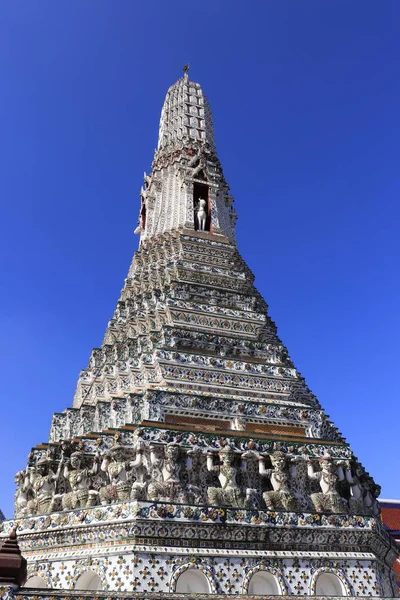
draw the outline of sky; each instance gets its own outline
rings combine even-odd
[[[400,36],[400,2],[396,0],[269,0],[188,2],[177,0],[3,0],[0,4],[0,280],[1,379],[0,508],[11,518],[15,472],[25,467],[30,447],[47,440],[52,414],[71,405],[78,375],[87,365],[92,348],[100,345],[138,242],[136,228],[143,171],[149,172],[157,139],[160,112],[167,88],[181,76],[184,63],[191,63],[190,78],[200,82],[210,102],[214,120],[217,150],[238,211],[237,232],[239,250],[256,276],[256,284],[269,305],[269,311],[294,362],[355,453],[382,488],[382,498],[400,498],[398,467],[400,295],[399,264],[400,183],[399,156]]]

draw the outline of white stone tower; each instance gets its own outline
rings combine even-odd
[[[72,407],[54,415],[49,441],[32,449],[27,467],[16,475],[15,519],[1,524],[3,537],[16,527],[22,552],[28,560],[29,586],[20,596],[53,597],[81,596],[85,589],[100,597],[144,598],[204,594],[211,596],[371,596],[385,598],[396,596],[395,575],[391,568],[397,557],[397,548],[381,524],[376,498],[380,491],[324,412],[291,361],[267,312],[267,305],[254,286],[254,277],[236,249],[233,201],[216,152],[210,107],[199,84],[190,81],[187,72],[168,91],[161,114],[159,140],[150,175],[145,175],[137,231],[141,238],[114,314],[107,327],[102,346],[93,350],[87,367],[80,375]]]
[[[185,230],[192,231],[201,229],[223,235],[234,243],[234,227],[235,215],[232,205],[232,197],[228,194],[228,190],[216,152],[211,112],[208,102],[199,84],[190,81],[187,73],[168,90],[163,106],[160,123],[158,146],[154,158],[151,177],[145,174],[144,186],[141,190],[142,206],[140,215],[138,231],[141,235],[141,241],[148,240],[161,233]],[[204,200],[205,223],[201,224],[195,215],[200,198]]]

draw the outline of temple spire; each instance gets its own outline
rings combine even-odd
[[[18,529],[22,551],[29,563],[28,590],[2,600],[156,598],[166,600],[181,598],[224,599],[313,598],[365,597],[394,598],[396,575],[390,570],[399,555],[395,543],[379,522],[378,487],[353,454],[348,444],[327,417],[290,358],[249,269],[233,242],[232,201],[212,141],[212,124],[206,120],[206,100],[199,85],[185,80],[186,74],[169,90],[163,110],[161,143],[141,192],[141,240],[100,348],[93,349],[87,368],[80,373],[73,407],[54,414],[48,443],[39,443],[29,455],[27,467],[16,474],[15,519],[1,524],[0,538],[10,537],[0,549],[0,575],[19,581],[25,577],[14,529]],[[194,136],[181,121],[187,117],[206,122],[195,127],[205,137]],[[268,284],[279,287],[289,268]],[[265,269],[273,255],[267,239]],[[334,364],[331,375],[340,376],[340,366]],[[182,126],[182,138],[174,137]]]
[[[153,161],[151,174],[145,177],[144,185],[141,190],[141,206],[138,226],[135,232],[141,234],[141,242],[162,233],[187,230],[207,232],[227,238],[230,242],[235,243],[235,226],[236,214],[232,206],[233,199],[229,191],[216,150],[212,117],[210,106],[200,84],[190,80],[188,76],[189,64],[183,66],[183,76],[168,89],[162,109],[159,130],[158,145]]]

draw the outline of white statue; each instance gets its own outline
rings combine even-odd
[[[268,470],[265,466],[265,458],[262,456],[259,457],[259,473],[261,477],[269,477],[273,491],[267,491],[262,494],[268,510],[298,510],[298,504],[290,488],[290,479],[296,476],[296,467],[293,463],[290,457],[279,451],[269,457],[274,468]]]
[[[134,434],[136,438],[136,442],[134,446],[135,456],[134,460],[130,464],[132,468],[135,479],[132,486],[131,495],[131,499],[136,500],[140,500],[145,499],[145,495],[148,482],[148,473],[147,462],[145,456],[145,450],[146,444],[142,437],[142,430],[136,430]]]
[[[206,490],[209,503],[213,505],[219,505],[242,506],[243,502],[243,498],[240,487],[237,482],[237,475],[238,467],[235,463],[237,462],[237,453],[228,446],[226,446],[218,452],[220,460],[220,465],[214,465],[214,458],[215,452],[207,452],[207,467],[208,471],[217,473],[221,488],[210,487]]]
[[[132,486],[131,476],[132,462],[125,460],[125,448],[120,445],[115,445],[110,449],[110,454],[105,456],[101,465],[101,470],[108,474],[110,483],[100,489],[100,500],[102,505],[106,505],[115,502],[125,501],[129,500]]]
[[[36,514],[43,514],[53,512],[56,499],[56,488],[63,463],[61,459],[58,469],[56,473],[53,472],[50,465],[52,459],[48,458],[44,458],[37,462],[32,473],[31,483],[35,493],[36,509]]]
[[[179,444],[169,443],[163,449],[163,457],[157,456],[156,446],[150,446],[150,457],[151,463],[158,481],[152,481],[148,488],[148,498],[153,501],[163,500],[181,503],[187,503],[187,496],[185,488],[180,479],[181,465]]]
[[[335,513],[342,513],[347,512],[347,508],[345,500],[341,497],[337,490],[337,483],[344,480],[344,474],[341,466],[336,467],[330,456],[323,456],[319,461],[321,467],[321,471],[315,472],[311,461],[308,462],[308,475],[310,479],[318,481],[322,492],[312,493],[310,497],[317,512],[322,512],[329,511]]]
[[[69,483],[71,490],[62,496],[62,506],[64,510],[74,509],[78,507],[89,507],[97,504],[98,498],[98,492],[90,489],[93,475],[97,474],[98,462],[98,456],[94,457],[93,465],[91,469],[82,467],[83,456],[81,452],[77,451],[71,454],[69,462],[65,463],[63,476]]]
[[[33,514],[35,511],[34,493],[31,480],[31,476],[28,470],[17,472],[14,479],[15,483],[17,486],[14,503],[15,514],[15,518],[18,518]]]
[[[198,230],[201,231],[205,231],[207,215],[206,208],[207,203],[205,199],[199,198],[198,203],[196,208],[197,210],[196,214]]]

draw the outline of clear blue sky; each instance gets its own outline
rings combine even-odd
[[[1,471],[0,506],[10,518],[14,491],[13,474],[25,465],[31,446],[47,439],[52,413],[70,406],[79,371],[86,366],[92,347],[100,344],[139,239],[132,233],[136,225],[143,170],[149,171],[157,136],[159,115],[166,90],[181,74],[181,65],[190,61],[192,78],[202,84],[213,110],[218,152],[236,201],[239,249],[256,275],[257,283],[295,363],[368,470],[383,487],[383,497],[400,498],[398,470],[399,392],[399,197],[400,2],[396,0],[264,0],[247,2],[208,0],[202,2],[111,0],[3,0],[0,4],[0,257]]]

